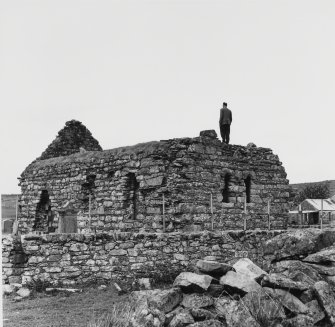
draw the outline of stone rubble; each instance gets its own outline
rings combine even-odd
[[[221,276],[231,270],[233,270],[233,268],[231,265],[223,263],[219,263],[215,261],[203,260],[199,260],[196,265],[200,272],[207,274],[213,277],[215,277],[221,274]]]
[[[237,262],[233,265],[233,269],[238,273],[240,273],[244,275],[246,275],[251,279],[255,280],[259,278],[264,275],[268,275],[267,274],[264,270],[260,268],[255,264],[248,258],[242,258]]]
[[[332,242],[333,234],[328,231],[298,231],[287,233],[293,240],[297,232],[301,242],[309,245],[309,250],[299,254],[298,249],[294,249],[294,256],[281,256],[282,260],[276,261],[279,257],[276,242],[282,243],[282,239],[288,239],[287,234],[275,235],[264,242],[264,259],[270,262],[267,269],[263,270],[248,258],[232,259],[230,264],[216,260],[219,256],[219,252],[209,252],[203,258],[193,261],[193,271],[184,271],[176,277],[173,288],[165,290],[148,290],[134,292],[133,296],[140,304],[141,312],[132,321],[132,327],[144,327],[143,321],[157,327],[170,326],[217,326],[240,327],[243,320],[243,326],[260,327],[258,320],[262,316],[280,326],[307,327],[305,326],[329,327],[335,324],[335,292],[332,280],[335,276],[332,258],[334,249]],[[80,270],[68,264],[63,265],[56,250],[59,239],[51,236],[34,236],[33,241],[23,244],[12,237],[2,239],[4,248],[15,254],[13,258],[9,255],[3,257],[12,259],[5,261],[5,269],[29,272],[24,266],[8,266],[10,262],[21,264],[28,261],[33,265],[40,264],[46,257],[45,266],[52,275],[61,274],[60,267],[65,267],[68,273],[76,279],[76,273]],[[71,258],[71,253],[92,261],[92,268],[96,267],[95,261],[87,256],[90,245],[84,242],[73,242],[73,238],[64,235],[62,239],[62,248],[71,240],[68,245],[69,250],[60,255],[68,260]],[[116,249],[117,239],[112,242],[109,238],[104,246],[110,251],[125,251],[125,254],[116,252],[117,256],[122,256],[129,259],[128,255],[145,247],[136,247],[134,240],[122,240]],[[16,302],[31,296],[31,290],[19,282],[4,284],[3,291],[4,295],[13,297]],[[142,234],[140,238],[144,244],[155,241],[152,235],[147,235],[148,240]],[[157,246],[162,248],[162,240],[168,235],[160,235],[156,240]],[[150,278],[144,278],[142,285],[149,288]],[[102,244],[101,240],[95,239],[96,245]],[[76,235],[75,238],[84,240],[82,235]],[[189,241],[195,241],[194,237],[189,235]],[[151,249],[148,255],[156,253]],[[199,234],[203,240],[205,234]],[[22,277],[31,277],[30,273]],[[50,261],[55,263],[49,267]],[[33,253],[37,256],[27,256]],[[13,247],[19,252],[12,251]],[[99,257],[95,260],[104,260]],[[40,259],[44,253],[45,258]],[[194,244],[199,248],[199,243]],[[56,261],[51,260],[54,256]]]
[[[321,266],[309,273],[308,279],[309,283],[299,273],[298,269],[309,272],[310,268],[302,256],[299,262],[295,254],[290,261],[286,255],[283,261],[273,262],[268,273],[264,271],[249,259],[245,258],[239,259],[232,267],[222,266],[221,262],[212,260],[210,264],[202,259],[195,264],[196,273],[184,272],[177,277],[174,284],[173,293],[179,288],[180,292],[176,298],[167,300],[171,305],[168,310],[164,309],[164,318],[162,314],[163,310],[152,312],[147,300],[152,298],[152,292],[166,294],[166,290],[162,291],[158,290],[133,292],[133,296],[138,298],[137,293],[142,293],[141,302],[144,321],[150,325],[141,324],[136,318],[129,326],[134,327],[154,326],[181,327],[204,326],[227,327],[258,327],[265,326],[288,327],[328,327],[335,326],[335,291],[333,286],[325,281],[323,274],[314,271],[323,271],[321,267],[329,264],[329,260],[324,260],[324,253],[328,253],[329,249],[323,250],[322,247],[329,247],[328,242],[320,241],[323,237],[313,238],[307,256],[313,255],[313,258],[323,258],[319,260],[313,260],[313,264]],[[203,279],[205,273],[211,273],[213,268],[215,274],[220,274],[220,284],[223,288],[221,294],[211,295],[208,290],[217,282],[217,278],[211,278],[209,287],[200,288],[197,283],[193,284],[192,281],[197,280],[196,274]],[[307,230],[304,234],[299,232],[299,237],[305,245],[311,233]],[[187,289],[178,281],[189,279]],[[296,271],[295,280],[290,278],[292,266]],[[258,284],[253,287],[246,287],[247,282]],[[233,274],[236,282],[232,283],[230,278]],[[221,271],[217,267],[225,267]],[[269,250],[268,255],[274,255]],[[271,239],[269,243],[274,244]]]
[[[189,272],[184,272],[177,276],[176,278],[173,285],[178,286],[185,289],[188,288],[196,287],[200,288],[204,290],[207,290],[211,283],[213,279],[211,276],[207,275],[199,275],[195,273]]]

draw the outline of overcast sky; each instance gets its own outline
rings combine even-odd
[[[76,119],[82,122],[105,149],[155,140],[198,136],[201,130],[215,129],[219,135],[219,110],[224,100],[232,111],[231,143],[245,145],[252,141],[258,146],[271,147],[281,160],[291,183],[335,179],[334,123],[335,95],[335,0],[248,0],[198,1],[184,0],[174,1],[48,0],[2,1],[0,9],[0,44],[1,178],[0,193],[19,193],[17,178],[28,164],[43,152],[69,119]]]

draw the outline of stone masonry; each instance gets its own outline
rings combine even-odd
[[[93,138],[90,131],[80,122],[75,120],[72,120],[67,122],[64,128],[58,132],[58,134],[56,138],[47,148],[37,160],[44,160],[50,158],[69,155],[78,152],[81,148],[87,151],[101,151],[102,149],[97,140]]]
[[[173,233],[121,233],[92,235],[76,234],[63,234],[8,236],[4,236],[2,240],[3,256],[3,283],[21,283],[26,284],[36,280],[45,281],[55,284],[69,285],[100,280],[100,281],[119,280],[125,281],[145,275],[148,270],[168,274],[170,269],[178,269],[182,271],[187,267],[195,264],[197,260],[210,256],[210,258],[222,262],[233,263],[242,257],[248,257],[266,270],[270,264],[270,260],[264,256],[263,245],[266,241],[286,231],[248,231],[213,232],[203,231],[202,232],[188,233],[177,232]]]
[[[277,155],[273,154],[272,149],[257,147],[252,144],[246,147],[237,145],[226,145],[219,141],[215,131],[202,131],[199,137],[174,139],[150,142],[128,147],[102,151],[81,151],[68,155],[59,151],[39,159],[28,166],[20,177],[21,194],[19,202],[19,230],[21,234],[37,231],[42,233],[73,232],[81,233],[96,232],[163,232],[163,218],[167,232],[211,229],[213,221],[214,230],[243,229],[245,216],[244,209],[246,201],[247,229],[268,228],[268,202],[272,203],[270,219],[272,228],[286,228],[289,193],[290,189],[284,168]],[[71,121],[67,126],[67,134],[71,135]],[[163,195],[165,211],[163,216]],[[67,148],[66,141],[62,146]]]

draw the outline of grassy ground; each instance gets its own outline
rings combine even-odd
[[[78,326],[83,327],[87,326],[89,322],[94,321],[94,317],[98,317],[111,311],[113,304],[120,302],[125,302],[129,299],[127,295],[119,296],[114,288],[110,286],[105,290],[99,290],[92,288],[85,289],[82,293],[68,295],[62,294],[51,296],[45,294],[37,293],[36,297],[23,300],[20,302],[13,302],[11,298],[3,298],[3,327],[9,327],[74,327]]]

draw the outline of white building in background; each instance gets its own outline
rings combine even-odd
[[[322,218],[322,224],[326,226],[330,225],[335,227],[335,194],[332,198],[326,199],[306,199],[299,204],[295,209],[289,212],[289,225],[321,225],[321,216]]]

